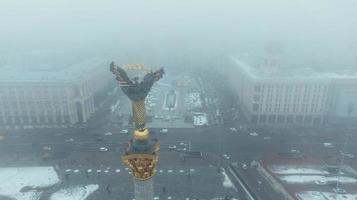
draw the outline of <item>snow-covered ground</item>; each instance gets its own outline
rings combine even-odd
[[[234,186],[230,179],[226,173],[224,169],[223,168],[222,174],[224,178],[222,185],[223,183],[223,187],[230,188],[234,188]]]
[[[50,200],[84,200],[91,194],[96,191],[99,187],[99,186],[95,184],[90,184],[92,185],[80,186],[76,186],[63,189],[60,190],[51,195],[51,196]]]
[[[191,108],[189,109],[196,108],[201,108],[202,106],[202,102],[200,97],[200,93],[196,92],[192,92],[194,93],[190,93],[186,95],[185,100],[186,107]]]
[[[339,179],[337,176],[330,177],[332,176],[313,175],[285,175],[283,176],[279,176],[280,180],[289,184],[307,184],[316,182],[316,181],[329,183],[330,182],[337,182],[338,180],[343,184],[350,184],[357,183],[357,179],[352,177],[341,176]]]
[[[202,114],[198,114],[193,116],[194,118],[194,126],[203,126],[208,125],[208,122],[206,113],[200,113]]]
[[[273,166],[269,166],[270,171],[275,174],[283,175],[296,174],[309,174],[324,175],[329,174],[329,172],[317,166],[303,166],[285,165],[271,165]]]
[[[357,194],[337,194],[330,192],[309,191],[308,191],[303,191],[305,192],[300,192],[296,194],[296,197],[300,200],[341,200],[356,200],[357,198]]]
[[[53,167],[19,167],[17,168],[0,168],[0,195],[14,199],[19,200],[38,200],[42,194],[41,189],[48,187],[60,182],[60,180],[56,172]]]

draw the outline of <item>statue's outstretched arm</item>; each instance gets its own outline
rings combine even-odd
[[[118,80],[120,85],[133,85],[132,81],[130,79],[127,75],[125,71],[120,67],[115,65],[114,62],[111,62],[110,66],[110,70],[112,73],[116,75],[116,80]]]

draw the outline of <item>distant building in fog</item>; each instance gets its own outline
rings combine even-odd
[[[333,123],[357,123],[357,75],[351,74],[347,75],[329,74],[317,73],[308,68],[284,68],[280,62],[276,59],[267,58],[258,64],[249,64],[243,59],[235,57],[230,57],[230,63],[226,69],[230,77],[233,82],[237,92],[246,117],[252,124],[270,125],[274,124],[283,125],[290,125],[294,124],[307,126],[314,125],[320,125],[328,122]]]
[[[109,79],[110,74],[106,62],[99,59],[89,59],[78,64],[66,65],[58,67],[54,66],[38,66],[34,67],[24,66],[18,66],[14,67],[10,65],[0,66],[1,71],[0,78],[0,126],[23,126],[30,125],[34,126],[53,125],[68,125],[80,122],[86,122],[95,111],[94,100],[94,94],[106,85]]]

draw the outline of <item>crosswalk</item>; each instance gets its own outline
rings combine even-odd
[[[109,167],[105,168],[95,169],[87,168],[89,169],[64,169],[62,170],[63,174],[68,174],[66,175],[73,174],[77,174],[81,173],[90,174],[121,174],[123,173],[128,174],[132,174],[131,170],[128,168],[117,168],[113,169]],[[178,174],[187,175],[188,173],[191,174],[195,172],[195,169],[193,168],[189,168],[191,169],[156,169],[155,171],[157,175],[164,174]]]

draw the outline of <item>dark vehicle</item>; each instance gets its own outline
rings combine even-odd
[[[103,137],[96,137],[96,139],[94,140],[99,141],[103,141]]]
[[[202,152],[196,151],[187,151],[183,152],[183,157],[186,158],[203,158],[203,156]]]
[[[303,158],[303,154],[299,152],[300,153],[288,152],[280,152],[279,154],[278,152],[278,156],[281,158],[288,159],[301,159]]]

